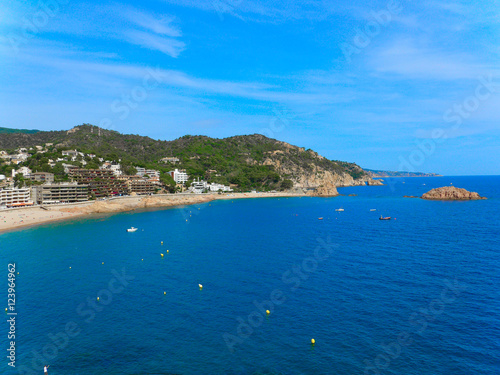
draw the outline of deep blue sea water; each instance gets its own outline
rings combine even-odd
[[[0,326],[1,374],[43,373],[43,363],[49,364],[50,375],[117,374],[354,374],[457,375],[500,374],[500,176],[401,178],[386,179],[387,186],[341,188],[338,192],[347,195],[333,198],[297,198],[229,200],[169,209],[93,217],[0,234],[0,254],[2,311],[7,304],[7,264],[16,262],[16,371],[6,364],[8,322]],[[482,201],[447,202],[402,198],[452,183],[490,198]],[[124,231],[132,225],[140,229],[134,233]],[[380,215],[394,217],[389,221],[377,220]]]

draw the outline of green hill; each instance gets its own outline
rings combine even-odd
[[[372,182],[371,178],[356,164],[326,159],[315,152],[256,134],[217,139],[204,136],[185,136],[172,141],[155,140],[151,138],[137,135],[121,134],[117,132],[98,128],[87,123],[67,131],[57,131],[29,133],[13,133],[0,135],[0,150],[10,150],[20,147],[28,148],[52,142],[57,149],[76,149],[87,154],[91,153],[108,160],[120,161],[125,170],[133,171],[133,166],[159,169],[163,172],[177,168],[186,169],[190,176],[203,178],[211,182],[237,185],[242,189],[272,190],[293,185],[297,187],[312,188],[327,184],[337,186],[359,185]],[[163,157],[177,157],[181,162],[174,165],[160,162]],[[43,162],[44,154],[35,154]]]
[[[0,127],[0,134],[9,134],[16,133],[33,134],[39,132],[39,130],[34,130],[36,129],[31,130],[25,129],[15,129]]]

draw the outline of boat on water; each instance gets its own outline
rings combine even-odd
[[[319,217],[318,220],[323,220],[323,217]]]
[[[370,209],[370,211],[376,211],[376,209]]]
[[[127,232],[134,232],[138,230],[138,228],[132,227],[130,228],[129,229],[128,227]]]
[[[339,212],[343,212],[345,210],[342,208],[337,208],[339,209],[335,209],[335,211]]]
[[[380,216],[379,220],[391,220],[391,217],[386,217]]]

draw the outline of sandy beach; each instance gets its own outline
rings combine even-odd
[[[0,210],[0,233],[9,231],[56,221],[66,220],[96,214],[131,211],[148,208],[156,208],[188,205],[207,202],[214,200],[223,199],[264,198],[303,196],[301,195],[286,193],[233,193],[229,194],[171,194],[148,196],[133,196],[113,198],[104,200],[73,204],[59,204],[39,206],[11,209]]]

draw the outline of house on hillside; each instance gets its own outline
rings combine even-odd
[[[22,177],[28,178],[32,172],[30,168],[26,167],[22,167],[17,170],[12,169],[12,177],[14,177],[19,174],[21,174],[24,176]]]

